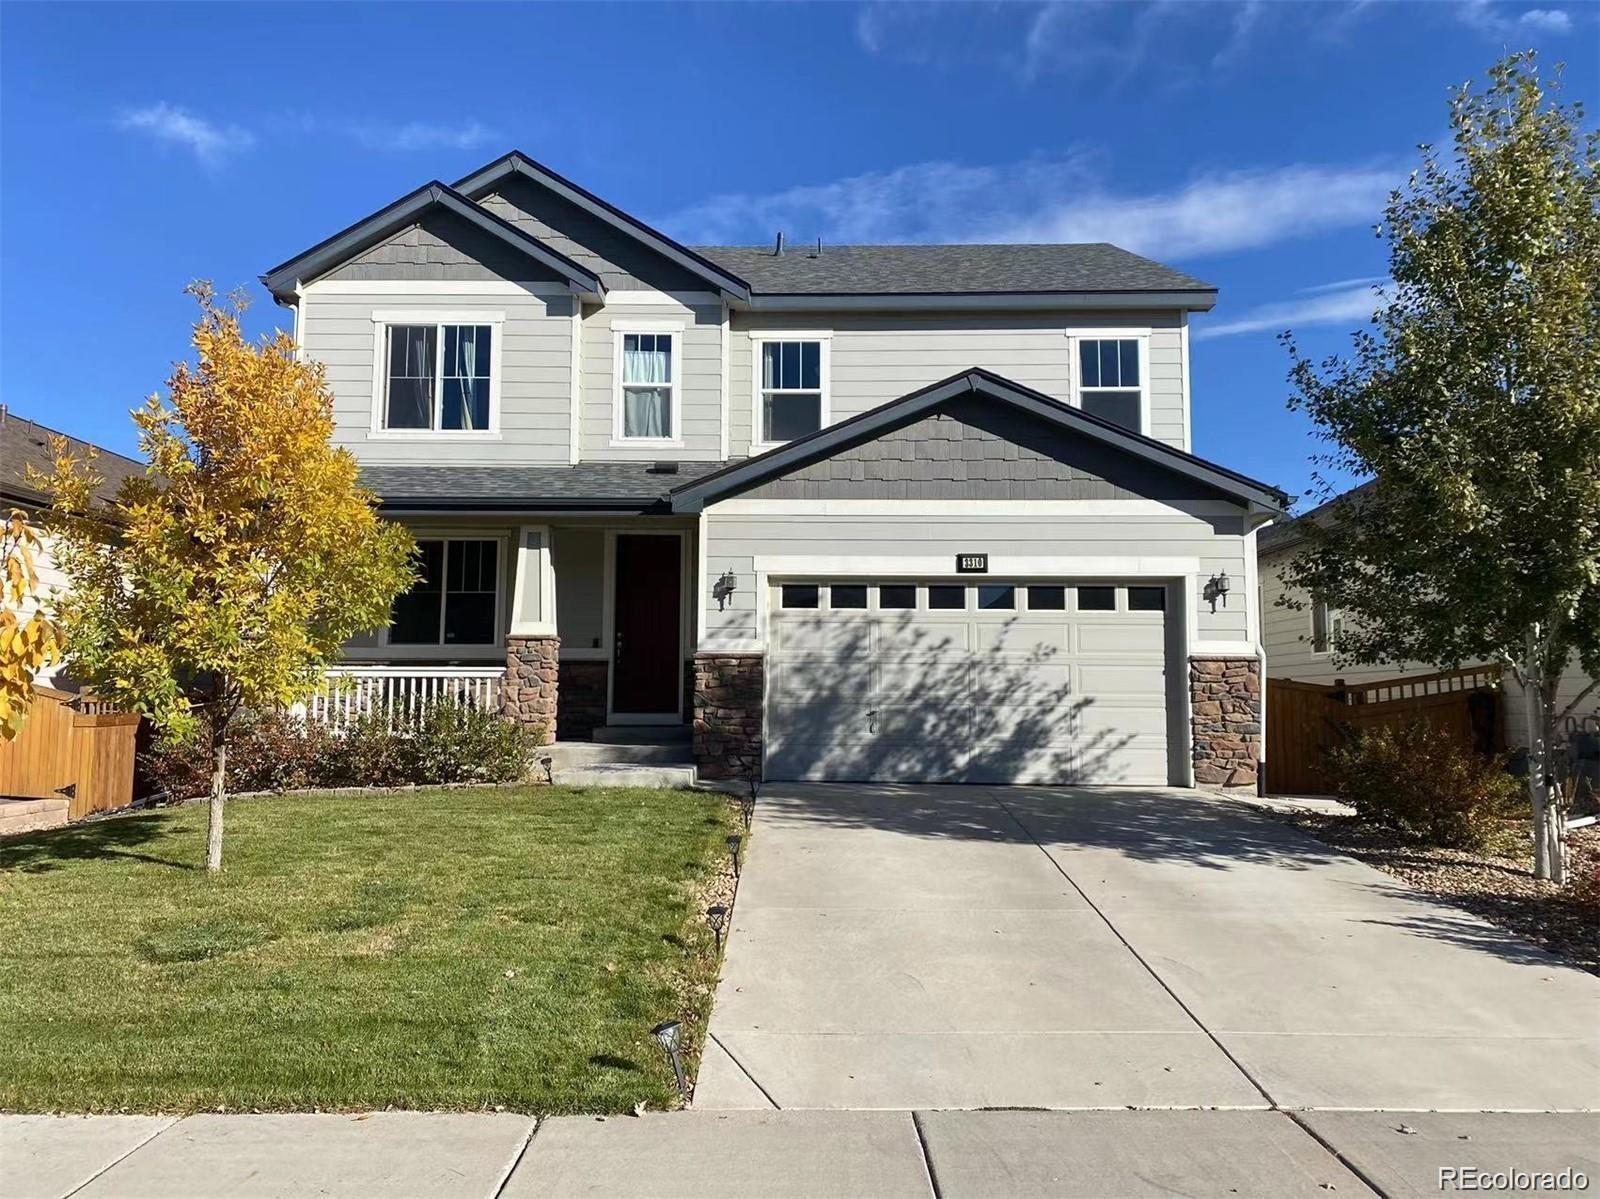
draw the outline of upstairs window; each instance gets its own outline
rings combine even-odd
[[[1134,337],[1080,338],[1078,342],[1079,403],[1082,410],[1135,432],[1142,432],[1143,382],[1141,363],[1141,339]]]
[[[672,440],[675,436],[675,394],[677,371],[677,337],[672,332],[626,332],[621,335],[619,373],[620,389],[617,436],[623,440]]]
[[[386,373],[382,428],[390,430],[481,432],[491,429],[491,368],[494,331],[491,325],[455,324],[395,324],[387,326]]]
[[[499,543],[491,539],[418,539],[416,560],[419,576],[415,584],[394,601],[387,641],[390,645],[490,646],[498,642]]]
[[[1334,642],[1342,631],[1342,613],[1321,600],[1312,604],[1311,612],[1312,622],[1312,652],[1319,655],[1329,653]]]
[[[821,339],[783,338],[758,341],[759,372],[757,382],[757,440],[765,445],[786,442],[819,431],[827,420],[826,373],[826,342]]]

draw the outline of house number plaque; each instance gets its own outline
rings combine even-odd
[[[956,554],[956,572],[961,574],[976,573],[987,573],[989,569],[987,552],[976,554]]]

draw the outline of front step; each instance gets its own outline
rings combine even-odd
[[[596,728],[591,736],[594,743],[607,745],[687,745],[691,740],[691,729],[688,725],[677,724],[673,725],[609,725]]]
[[[693,765],[595,764],[586,766],[563,768],[552,767],[552,783],[556,785],[579,787],[630,787],[660,789],[681,789],[694,787],[696,780],[696,772]]]
[[[584,768],[603,765],[652,765],[683,766],[692,765],[691,746],[686,742],[655,744],[611,744],[571,741],[547,745],[538,756],[549,757],[555,770]]]
[[[69,822],[70,801],[65,798],[10,798],[0,799],[0,836],[47,830],[64,826]]]

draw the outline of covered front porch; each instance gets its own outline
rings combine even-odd
[[[395,605],[389,626],[348,643],[334,677],[351,680],[330,688],[310,704],[310,715],[333,721],[376,708],[401,719],[430,699],[445,696],[504,713],[538,731],[541,742],[586,741],[605,727],[684,726],[693,712],[697,522],[668,516],[579,516],[530,522],[504,517],[464,515],[446,519],[406,520],[418,542],[420,579]]]

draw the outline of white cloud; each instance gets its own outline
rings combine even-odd
[[[118,127],[148,135],[158,140],[187,149],[206,166],[216,166],[231,153],[248,149],[255,141],[254,135],[242,128],[232,125],[220,125],[166,102],[160,102],[143,108],[124,110],[117,119]]]
[[[1365,323],[1382,302],[1382,294],[1366,280],[1353,280],[1303,289],[1299,293],[1310,298],[1269,303],[1249,309],[1232,319],[1213,324],[1202,318],[1191,325],[1191,338],[1198,340],[1270,331],[1275,334],[1286,329],[1323,325]]]
[[[1251,249],[1336,228],[1376,223],[1389,190],[1404,177],[1400,168],[1374,164],[1336,167],[1299,165],[1270,169],[1204,175],[1170,191],[1129,195],[1114,193],[1099,185],[1091,156],[1079,154],[992,166],[926,162],[768,194],[726,193],[663,218],[660,223],[689,241],[762,243],[781,228],[799,243],[819,235],[833,242],[1108,242],[1161,259],[1183,259]]]
[[[1530,31],[1554,34],[1564,34],[1571,31],[1572,21],[1566,10],[1534,8],[1519,13],[1495,0],[1463,0],[1454,9],[1460,21],[1487,37],[1501,39]]]
[[[344,132],[369,149],[399,152],[439,149],[470,149],[488,142],[498,140],[500,134],[475,120],[455,125],[414,121],[402,123],[367,123],[344,126]]]
[[[1296,289],[1296,294],[1305,295],[1313,295],[1385,283],[1389,280],[1387,275],[1348,278],[1317,285]]]

